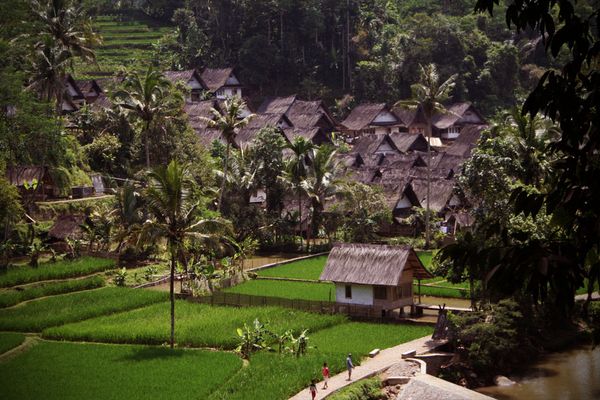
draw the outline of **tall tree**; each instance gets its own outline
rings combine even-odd
[[[152,125],[159,119],[177,115],[180,110],[175,107],[176,102],[172,101],[172,97],[181,97],[180,93],[174,90],[170,81],[166,79],[162,73],[150,67],[142,77],[137,73],[131,73],[126,76],[121,89],[116,92],[114,96],[117,105],[126,110],[131,116],[142,121],[143,125],[142,134],[145,150],[145,156],[146,168],[149,169],[151,165],[150,154],[150,138]]]
[[[174,285],[175,273],[178,255],[185,249],[184,243],[185,239],[213,240],[226,226],[224,221],[213,219],[199,219],[199,203],[194,201],[192,197],[194,183],[187,167],[173,160],[166,166],[158,166],[148,174],[149,185],[145,193],[145,199],[153,218],[145,223],[142,229],[145,234],[157,235],[166,239],[170,258],[170,310],[171,320],[170,347],[174,348],[175,336],[175,308]]]
[[[326,144],[313,148],[309,153],[309,160],[305,178],[301,183],[304,190],[310,199],[312,212],[311,219],[311,225],[307,232],[307,243],[310,244],[310,240],[312,232],[317,233],[321,223],[325,201],[336,194],[338,186],[338,182],[336,178],[337,166],[335,158],[336,152],[335,148]]]
[[[432,124],[433,117],[437,114],[448,113],[442,102],[447,100],[455,84],[456,75],[453,75],[441,84],[435,64],[429,64],[424,66],[420,66],[420,78],[419,82],[411,86],[413,97],[411,100],[397,102],[398,106],[416,109],[422,113],[426,122],[427,150],[427,190],[425,223],[426,227],[426,248],[430,246],[431,235],[429,222],[430,218],[431,164],[431,146]]]
[[[226,144],[226,151],[224,161],[223,174],[223,178],[219,195],[217,209],[221,211],[223,195],[226,185],[230,152],[231,146],[236,144],[235,139],[239,130],[247,125],[254,116],[254,113],[242,118],[243,111],[246,107],[245,102],[236,95],[225,100],[222,113],[215,109],[210,109],[213,115],[213,119],[204,118],[209,128],[215,128],[221,131],[222,137]]]
[[[314,144],[302,136],[297,136],[293,142],[288,144],[286,148],[292,151],[293,154],[291,158],[286,161],[284,171],[283,178],[292,188],[296,190],[298,205],[299,227],[301,233],[302,229],[302,195],[304,191],[302,184],[307,175],[307,158],[309,154],[314,148]]]

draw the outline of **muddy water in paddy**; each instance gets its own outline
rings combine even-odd
[[[519,383],[515,385],[506,387],[488,387],[477,390],[482,393],[500,400],[600,400],[600,346],[593,350],[589,346],[576,348],[568,351],[551,354],[536,364],[522,377],[509,377]]]

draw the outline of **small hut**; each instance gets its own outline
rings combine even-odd
[[[412,286],[413,280],[433,277],[425,268],[412,248],[408,246],[400,246],[361,244],[338,244],[331,250],[324,271],[319,279],[333,282],[336,287],[336,303],[371,306],[385,310],[392,310],[414,305]]]

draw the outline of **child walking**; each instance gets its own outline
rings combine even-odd
[[[311,395],[312,400],[314,400],[316,396],[317,392],[316,383],[315,385],[315,380],[313,380],[309,388]]]
[[[322,371],[323,381],[324,379],[324,384],[322,389],[327,389],[328,387],[328,382],[330,375],[329,369],[327,364],[326,361],[323,365]]]

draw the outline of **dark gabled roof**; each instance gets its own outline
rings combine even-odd
[[[123,81],[123,77],[112,76],[114,77],[101,78],[95,79],[96,82],[104,94],[105,93],[115,90]]]
[[[186,103],[184,106],[184,110],[188,116],[189,122],[190,124],[196,131],[204,129],[207,127],[207,121],[202,118],[214,119],[214,116],[211,110],[213,109],[220,110],[220,107],[217,101],[211,100],[199,101],[201,102]]]
[[[390,139],[394,142],[396,148],[401,152],[406,153],[410,151],[427,151],[427,141],[425,137],[421,134],[411,134],[404,132],[396,133],[389,134]]]
[[[104,94],[105,93],[100,93],[99,95],[90,105],[91,110],[96,111],[106,110],[112,108],[113,104],[109,97]]]
[[[351,153],[359,153],[364,157],[368,157],[374,155],[377,150],[384,141],[385,141],[394,149],[399,152],[400,152],[396,147],[394,142],[389,138],[389,135],[385,134],[369,134],[358,137],[354,143]]]
[[[234,69],[230,67],[226,68],[205,68],[202,72],[200,76],[202,81],[209,90],[213,92],[219,89],[224,86],[233,86],[238,87],[242,85],[227,85],[227,81],[234,71]]]
[[[446,153],[452,155],[464,157],[469,157],[474,147],[475,148],[483,130],[487,129],[487,125],[466,125],[461,129],[459,137],[446,149]]]
[[[310,141],[321,139],[318,144],[325,142],[332,143],[328,136],[324,134],[320,127],[307,128],[303,128],[293,127],[283,129],[284,134],[286,139],[291,143],[293,142],[295,138],[300,136]]]
[[[348,175],[354,180],[361,183],[368,184],[373,183],[376,178],[378,178],[380,171],[378,167],[366,166],[362,166],[360,167],[352,167],[347,170]]]
[[[195,69],[187,69],[189,70],[177,71],[165,71],[164,76],[173,83],[180,81],[182,81],[186,83],[194,77],[197,79],[200,84],[203,84],[202,80]]]
[[[445,208],[454,194],[455,182],[452,180],[438,179],[431,181],[430,194],[430,209],[435,212],[440,212]],[[426,208],[427,198],[427,179],[413,179],[410,184],[422,208]]]
[[[326,125],[331,128],[335,127],[336,123],[327,108],[321,100],[309,101],[300,100],[296,99],[290,106],[287,111],[286,114],[295,127],[313,127],[318,125],[321,120],[325,126]]]
[[[73,75],[69,74],[66,77],[66,81],[71,84],[72,88],[73,87],[77,94],[76,96],[72,96],[71,100],[78,100],[83,99],[86,97],[85,96],[77,82],[72,76]],[[71,97],[68,94],[67,92],[67,97]]]
[[[345,129],[356,131],[361,130],[369,126],[382,111],[387,111],[394,114],[387,106],[385,103],[368,103],[366,104],[362,104],[355,107],[341,124]],[[402,122],[398,118],[398,125]]]
[[[264,113],[283,114],[287,113],[292,105],[296,100],[296,94],[284,97],[269,97],[265,99],[257,109],[257,113]]]
[[[398,246],[363,244],[338,244],[330,251],[324,271],[321,275],[320,280],[344,283],[371,285],[398,286],[404,271],[411,270],[416,278],[431,277],[431,275],[425,268],[412,248],[407,246]]]
[[[76,82],[80,89],[84,95],[88,99],[87,93],[88,94],[94,92],[98,94],[102,93],[102,89],[95,79],[89,79],[87,80],[76,80]]]
[[[406,169],[410,169],[414,167],[427,166],[420,153],[413,153],[415,152],[407,154],[400,154],[392,155],[385,157],[381,164],[382,167],[395,168]]]
[[[85,215],[75,214],[67,214],[58,216],[51,228],[49,229],[48,234],[51,237],[55,239],[63,240],[70,238],[78,237],[83,235],[83,230],[81,227],[85,219]]]
[[[446,152],[440,152],[432,155],[431,167],[435,169],[453,169],[456,171],[458,171],[465,160],[465,157],[457,155],[450,154]],[[424,160],[427,161],[427,157],[424,157]]]
[[[420,106],[415,108],[408,108],[397,106],[393,108],[394,115],[397,115],[402,122],[405,126],[409,126],[416,123],[426,123],[421,107]]]
[[[40,166],[16,166],[14,167],[8,167],[6,170],[6,177],[10,184],[17,186],[21,186],[26,183],[31,183],[34,179],[41,183],[45,175],[45,170]]]
[[[454,169],[450,168],[432,168],[431,173],[431,178],[436,180],[441,179],[451,179],[456,175]],[[427,179],[427,174],[428,174],[426,166],[417,166],[419,167],[414,167],[410,170],[410,174],[411,178],[423,179]]]

